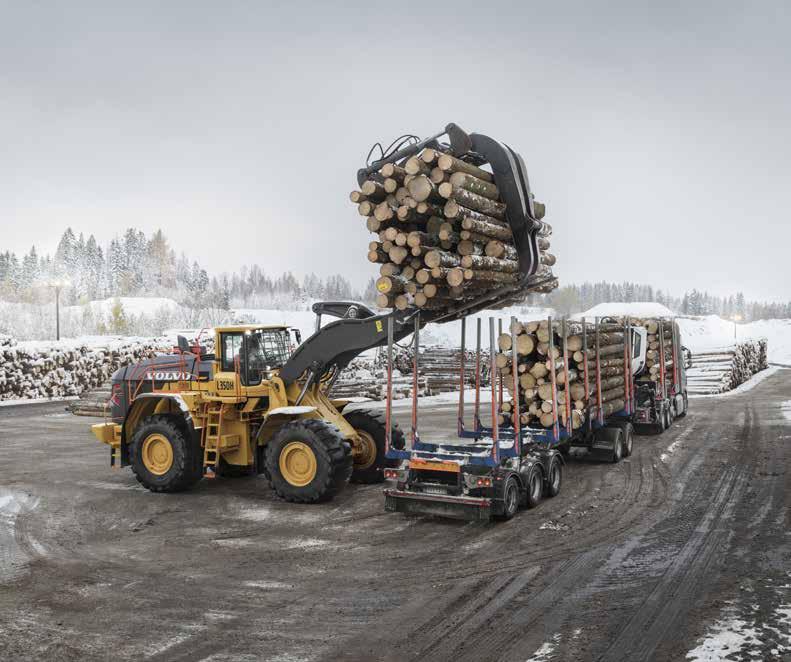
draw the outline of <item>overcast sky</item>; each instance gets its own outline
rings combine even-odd
[[[175,247],[217,272],[255,261],[271,272],[339,272],[358,280],[375,273],[364,257],[371,237],[347,196],[370,145],[407,132],[425,136],[451,122],[507,142],[524,156],[536,197],[546,203],[561,282],[636,280],[680,293],[693,286],[724,295],[741,288],[750,299],[791,299],[789,184],[791,180],[791,4],[783,2],[408,2],[322,3],[212,2],[0,2],[0,249],[52,251],[67,224],[106,243],[130,224],[149,232],[162,227]]]

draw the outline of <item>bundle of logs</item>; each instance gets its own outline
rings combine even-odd
[[[518,289],[498,303],[505,305],[522,300],[527,293],[534,291],[550,291],[558,285],[551,269],[556,257],[548,252],[552,227],[540,221],[546,211],[542,203],[534,201],[535,214],[541,226],[537,233],[541,264],[536,274],[525,281],[520,273],[518,256],[497,185],[492,174],[471,162],[474,155],[454,156],[444,151],[429,148],[400,164],[388,164],[349,195],[371,232],[379,236],[369,244],[368,261],[381,265],[377,286],[379,307],[403,310],[409,307],[437,310],[447,309],[505,285],[515,285]]]
[[[688,390],[690,394],[713,394],[725,392],[734,389],[758,372],[767,368],[767,341],[763,339],[742,341],[733,346],[694,353],[692,368],[687,372]]]
[[[600,404],[602,416],[607,417],[625,407],[624,321],[612,318],[599,324],[599,358],[601,389],[601,404],[597,396],[595,346],[595,325],[588,323],[584,336],[582,322],[553,322],[550,330],[548,319],[538,322],[515,322],[512,327],[514,334],[504,333],[498,337],[499,354],[494,358],[504,386],[511,396],[511,402],[501,402],[498,421],[501,426],[513,425],[515,412],[514,397],[519,398],[519,417],[521,426],[550,428],[558,421],[566,427],[570,416],[572,429],[578,429],[591,415],[598,416]],[[644,379],[659,380],[660,359],[658,334],[659,324],[656,320],[630,320],[631,326],[644,325],[648,331],[648,364]],[[671,322],[665,321],[665,358],[669,381],[673,378]],[[514,394],[513,366],[512,362],[514,337],[516,342],[518,393]],[[552,368],[554,364],[557,401],[553,402]],[[563,356],[563,333],[565,329],[566,360]],[[587,356],[583,350],[587,339]]]
[[[13,338],[3,335],[0,339],[0,400],[17,399],[49,398],[74,396],[105,383],[116,369],[172,348],[172,343],[164,339],[156,340],[108,338],[99,346],[88,346],[67,341],[47,343],[38,341],[17,343]]]

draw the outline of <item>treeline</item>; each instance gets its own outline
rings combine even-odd
[[[0,252],[0,301],[36,303],[49,300],[51,292],[48,286],[58,281],[68,282],[62,294],[65,304],[77,304],[93,300],[124,296],[160,296],[172,298],[191,309],[267,308],[302,309],[312,300],[347,299],[361,300],[373,304],[377,296],[373,277],[363,286],[354,286],[344,276],[337,274],[322,278],[311,273],[300,280],[289,272],[276,276],[268,274],[258,265],[244,266],[232,273],[211,276],[196,260],[190,261],[184,253],[176,254],[161,229],[149,236],[131,227],[103,249],[92,236],[76,235],[69,227],[61,237],[54,255],[40,255],[34,247],[27,254],[20,257],[9,251]],[[770,303],[747,301],[741,291],[722,298],[694,288],[679,298],[649,285],[630,282],[612,283],[602,282],[565,285],[548,295],[532,295],[526,303],[550,307],[565,315],[584,311],[600,303],[650,301],[661,303],[677,313],[694,315],[717,314],[725,318],[747,321],[758,319],[791,318],[791,303]]]
[[[690,315],[702,315],[715,314],[727,319],[735,319],[739,321],[748,321],[764,319],[791,318],[791,302],[781,303],[771,303],[747,301],[741,291],[726,297],[712,295],[707,292],[693,289],[679,298],[652,286],[629,282],[615,283],[604,282],[592,283],[587,282],[580,285],[566,285],[546,295],[532,297],[529,303],[553,308],[564,316],[585,311],[598,304],[612,302],[654,302],[662,304],[677,314]]]
[[[166,296],[192,308],[269,307],[298,308],[312,299],[330,298],[375,300],[375,291],[373,278],[362,292],[341,275],[332,275],[324,279],[310,273],[301,282],[290,272],[277,276],[269,276],[257,265],[243,267],[237,272],[212,276],[196,261],[190,261],[184,253],[177,255],[160,229],[150,236],[131,227],[121,236],[113,239],[104,250],[93,236],[76,235],[69,227],[61,237],[54,255],[40,255],[34,246],[28,254],[20,257],[9,251],[0,253],[0,300],[33,303],[45,300],[52,295],[47,291],[56,283],[66,284],[62,289],[64,304],[78,304],[86,301],[124,296]]]

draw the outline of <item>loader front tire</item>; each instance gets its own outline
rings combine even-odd
[[[187,489],[200,480],[201,447],[188,436],[172,415],[152,415],[143,419],[133,434],[130,446],[131,467],[139,483],[153,492],[177,492]]]
[[[297,419],[283,425],[267,445],[265,451],[265,464],[272,488],[283,500],[299,503],[312,503],[329,500],[342,490],[348,481],[352,471],[352,459],[350,447],[336,427],[322,420],[314,419]]]
[[[384,468],[397,466],[398,460],[388,460],[385,456],[386,426],[384,414],[361,410],[349,412],[345,417],[346,421],[357,431],[362,443],[362,447],[359,452],[353,453],[354,464],[351,482],[365,484],[372,484],[384,482]],[[391,430],[391,440],[394,448],[401,449],[405,447],[404,433],[397,424],[393,423]]]

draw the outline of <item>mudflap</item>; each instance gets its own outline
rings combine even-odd
[[[490,499],[447,496],[414,493],[395,490],[385,490],[385,510],[392,512],[399,512],[407,514],[431,515],[440,517],[470,521],[489,521],[493,512],[493,505]]]

